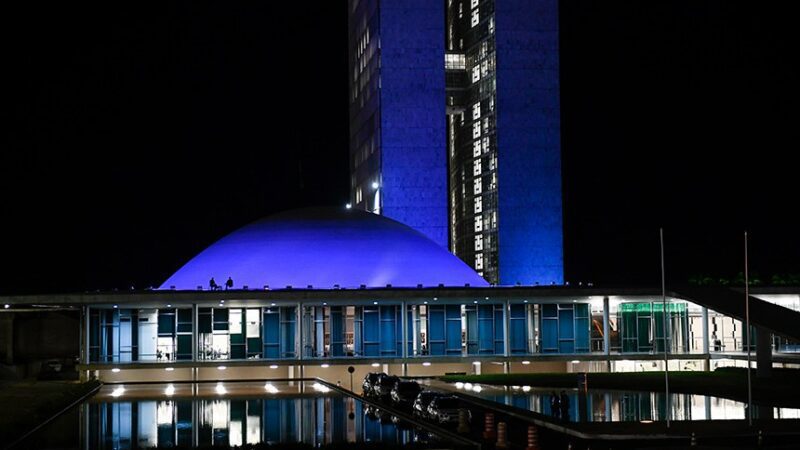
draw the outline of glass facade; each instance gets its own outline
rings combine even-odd
[[[450,249],[491,283],[499,283],[498,260],[498,212],[497,167],[496,98],[494,20],[494,1],[448,1],[447,6],[447,44],[446,69],[448,116],[448,152],[450,199]]]
[[[667,304],[666,322],[661,299],[642,297],[567,297],[557,300],[483,299],[458,301],[434,298],[426,300],[412,297],[404,301],[381,300],[367,301],[332,300],[327,302],[299,303],[271,302],[270,306],[259,306],[255,300],[245,307],[219,305],[172,308],[127,308],[89,307],[87,344],[89,363],[112,363],[238,360],[295,360],[339,358],[405,358],[543,355],[657,355],[665,351],[677,355],[695,355],[746,351],[741,322],[684,300],[670,299]],[[773,342],[776,351],[796,351],[790,342],[778,337]],[[752,340],[754,350],[756,338],[754,329]]]

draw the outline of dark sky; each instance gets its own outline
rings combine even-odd
[[[196,253],[231,230],[275,211],[307,205],[342,205],[348,199],[346,2],[185,2],[23,3],[0,13],[3,131],[0,135],[0,293],[73,291],[157,285]],[[741,269],[741,232],[751,230],[752,268],[762,274],[800,272],[800,247],[795,216],[800,188],[791,155],[797,152],[798,94],[794,16],[778,2],[568,0],[561,3],[562,120],[567,280],[610,284],[658,284],[658,226],[666,228],[668,278],[677,282],[699,273],[731,276]]]

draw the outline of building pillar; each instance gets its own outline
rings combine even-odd
[[[1,362],[8,365],[12,365],[14,360],[13,356],[14,340],[14,321],[15,313],[6,312],[1,314],[0,315],[0,342],[2,342],[2,347],[0,353],[3,357]]]
[[[84,350],[83,357],[83,363],[88,365],[90,361],[90,307],[86,305],[83,309],[84,311],[84,323],[83,346]]]
[[[301,302],[296,303],[296,318],[297,324],[295,332],[295,341],[296,359],[302,361],[303,357],[304,346],[303,341],[303,312],[302,310],[303,306]]]
[[[199,347],[198,343],[199,339],[199,321],[198,306],[195,302],[192,305],[192,360],[196,363],[199,359]]]
[[[510,354],[510,340],[509,336],[510,322],[510,303],[507,299],[503,305],[503,322],[504,356],[509,358]]]
[[[603,341],[604,353],[606,356],[606,368],[607,372],[611,372],[610,349],[610,302],[608,296],[603,296]]]
[[[757,378],[767,378],[771,377],[772,361],[772,335],[768,330],[761,327],[756,327],[756,344]]]
[[[703,371],[710,371],[710,346],[709,325],[708,308],[702,307],[701,312],[702,310],[702,352],[705,356],[703,363]]]
[[[408,323],[406,303],[404,300],[401,304],[401,336],[402,344],[401,355],[404,360],[408,357]],[[403,365],[403,369],[404,377],[406,371],[404,361]]]

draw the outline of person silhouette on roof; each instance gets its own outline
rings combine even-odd
[[[219,287],[214,278],[215,277],[211,277],[211,278],[209,281],[209,286],[212,291],[215,290],[217,290]]]
[[[233,281],[231,277],[229,277],[225,283],[225,290],[232,289],[234,285]]]

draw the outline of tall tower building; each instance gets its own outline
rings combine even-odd
[[[444,9],[438,0],[348,0],[350,75],[350,134],[351,202],[355,207],[381,214],[411,226],[444,247],[448,247],[447,220],[447,180],[444,51]]]
[[[448,248],[493,284],[561,283],[563,279],[563,249],[561,187],[558,22],[558,0],[385,0],[350,0],[351,198],[355,205],[407,223]]]

